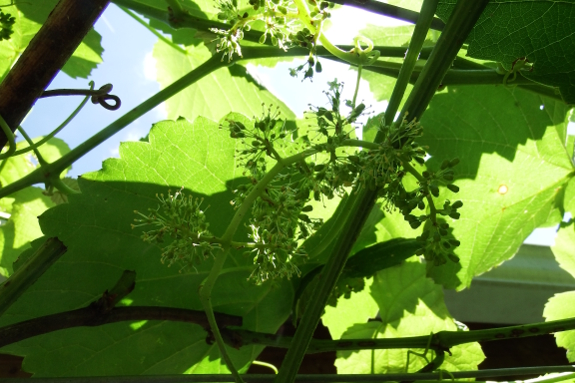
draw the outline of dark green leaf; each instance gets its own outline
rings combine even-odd
[[[575,103],[575,44],[572,37],[575,32],[575,3],[570,1],[544,0],[520,1],[509,0],[489,3],[466,41],[469,45],[467,54],[475,58],[500,62],[507,70],[511,70],[513,63],[520,58],[527,58],[532,65],[532,70],[520,72],[522,75],[536,82],[561,88],[561,94],[567,103],[571,104]],[[436,13],[445,22],[453,9],[456,0],[443,0],[438,6]]]

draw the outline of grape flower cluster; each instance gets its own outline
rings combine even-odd
[[[282,121],[278,108],[264,107],[261,116],[253,120],[229,118],[220,127],[229,131],[230,137],[239,141],[237,157],[249,182],[236,188],[233,202],[237,213],[248,214],[248,237],[245,242],[233,242],[233,248],[243,248],[255,266],[250,279],[257,283],[300,274],[299,267],[309,257],[302,243],[317,231],[323,222],[311,216],[313,209],[311,200],[319,201],[345,195],[353,187],[377,190],[379,196],[386,201],[388,209],[398,209],[413,229],[423,226],[423,233],[417,238],[421,246],[415,253],[425,257],[426,261],[438,265],[459,260],[453,251],[460,244],[453,235],[448,219],[459,219],[462,202],[444,199],[441,206],[437,201],[443,186],[455,194],[459,189],[453,182],[457,159],[444,161],[438,170],[418,170],[426,165],[426,152],[417,142],[423,131],[418,121],[404,119],[391,125],[379,124],[379,136],[384,137],[378,144],[354,139],[354,125],[367,108],[362,104],[357,105],[342,100],[342,85],[334,80],[326,94],[330,105],[310,109],[311,121],[303,135],[301,127]],[[200,200],[187,196],[181,190],[168,196],[158,195],[159,206],[145,214],[136,212],[139,216],[134,227],[152,225],[156,228],[143,233],[144,241],[152,243],[162,242],[167,234],[174,239],[163,249],[162,261],[168,263],[183,262],[185,267],[196,265],[228,245],[210,233]],[[417,180],[417,186],[408,191],[404,178],[409,174]]]
[[[159,203],[156,209],[150,208],[148,214],[134,211],[139,217],[134,220],[133,228],[151,225],[156,228],[142,233],[142,241],[149,243],[164,243],[166,235],[174,239],[162,249],[161,262],[171,266],[175,263],[182,265],[181,271],[194,267],[204,260],[214,256],[214,251],[221,249],[220,244],[213,241],[213,237],[208,229],[209,225],[206,220],[204,212],[201,208],[202,200],[189,195],[185,195],[182,188],[173,194],[169,190],[167,197],[162,194],[156,195]]]
[[[299,72],[304,72],[304,79],[313,77],[314,72],[322,72],[322,67],[317,58],[316,50],[317,42],[321,33],[321,27],[313,33],[307,28],[302,25],[301,17],[303,17],[292,0],[249,0],[249,8],[244,9],[240,7],[237,0],[217,0],[216,6],[219,11],[217,15],[218,19],[231,25],[229,29],[212,28],[211,31],[217,35],[216,42],[216,51],[222,53],[222,61],[227,57],[228,62],[232,61],[234,55],[242,56],[240,41],[244,39],[244,34],[260,22],[263,22],[263,33],[258,41],[261,45],[269,41],[273,45],[285,51],[292,46],[299,46],[310,50],[309,56],[306,63],[289,71],[293,76],[297,76]],[[329,11],[335,4],[325,1],[307,0],[307,4],[310,8],[310,23],[319,26],[331,15]]]

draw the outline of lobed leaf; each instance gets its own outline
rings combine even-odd
[[[113,285],[124,270],[135,270],[137,276],[135,290],[122,301],[123,305],[156,305],[202,310],[197,288],[210,269],[213,260],[209,259],[192,270],[179,272],[178,267],[168,268],[160,263],[161,250],[158,245],[145,244],[140,238],[143,228],[131,229],[136,210],[144,212],[157,207],[156,193],[166,193],[185,187],[185,192],[203,198],[210,229],[216,235],[223,233],[234,211],[230,203],[233,185],[238,175],[234,156],[236,144],[218,124],[199,117],[193,124],[183,119],[158,123],[151,130],[148,142],[127,142],[120,146],[120,159],[105,160],[102,170],[85,175],[79,179],[81,194],[71,196],[67,204],[58,205],[41,216],[40,223],[45,236],[58,236],[68,247],[67,253],[46,272],[0,319],[0,326],[48,314],[84,307]],[[37,376],[87,376],[227,372],[215,344],[206,344],[206,332],[198,325],[165,321],[141,321],[129,323],[125,322],[90,328],[73,328],[33,338],[5,347],[3,351],[25,356],[24,368]],[[251,261],[240,249],[232,254],[215,286],[213,300],[215,311],[244,316],[244,328],[264,332],[274,332],[290,313],[293,291],[290,283],[283,281],[256,286],[247,281],[251,268]],[[236,367],[244,366],[256,357],[262,348],[257,346],[229,350]]]
[[[251,76],[244,67],[237,63],[228,68],[223,68],[207,76],[170,99],[166,103],[168,118],[185,117],[191,119],[202,116],[216,120],[220,119],[230,112],[242,113],[248,116],[260,116],[262,112],[262,104],[279,106],[283,118],[294,120],[296,116],[285,104],[268,91]],[[162,41],[158,41],[155,46],[153,54],[157,61],[157,79],[163,89],[207,60],[212,55],[205,46],[187,47],[187,54],[180,53]]]
[[[28,187],[0,200],[0,209],[6,215],[0,228],[0,275],[7,277],[12,274],[13,269],[12,264],[24,249],[30,248],[29,243],[42,235],[38,221],[38,216],[54,205],[50,198],[43,194],[43,189],[36,187]],[[38,168],[37,158],[30,153],[5,160],[0,176],[0,185],[7,185],[23,177]],[[47,162],[52,162],[66,153],[70,150],[65,142],[54,137],[38,149]],[[18,149],[29,146],[24,142],[17,145]],[[38,137],[34,141],[42,140],[42,137]]]
[[[544,310],[543,315],[547,321],[557,320],[575,317],[575,291],[569,291],[567,292],[555,294],[547,303]],[[555,332],[556,343],[559,347],[563,347],[567,349],[567,359],[571,362],[575,361],[575,330]]]
[[[449,87],[448,92],[435,95],[421,122],[425,132],[420,144],[429,145],[429,153],[432,157],[426,165],[435,170],[443,160],[461,159],[460,164],[455,167],[456,185],[460,187],[460,192],[456,194],[445,191],[438,200],[462,200],[461,218],[451,223],[455,237],[462,242],[456,253],[461,258],[458,264],[449,263],[438,267],[430,267],[430,276],[447,287],[461,289],[469,286],[473,277],[485,272],[513,256],[526,237],[536,228],[544,224],[549,224],[548,218],[563,201],[562,189],[565,188],[573,173],[572,155],[565,150],[566,119],[567,107],[561,103],[517,89],[498,87]]]
[[[445,306],[442,289],[426,276],[425,266],[416,261],[385,269],[377,273],[370,288],[370,295],[377,304],[380,319],[352,325],[342,334],[341,339],[376,338],[393,338],[410,336],[427,335],[444,330],[456,331],[458,327]],[[362,374],[376,373],[377,374],[405,372],[407,364],[407,350],[398,349],[396,350],[365,350],[356,352],[342,351],[337,353],[336,366],[339,374],[357,373]],[[478,364],[484,360],[484,356],[478,343],[471,343],[449,349],[452,355],[447,355],[441,369],[452,371],[477,369]],[[422,358],[411,355],[408,371],[415,372],[427,364]],[[345,314],[338,309],[337,313],[345,318]],[[427,356],[431,360],[433,352],[431,350]],[[420,353],[425,350],[412,350]]]
[[[507,70],[511,70],[514,62],[525,57],[532,65],[532,70],[520,72],[525,77],[542,84],[558,87],[566,103],[571,104],[575,103],[575,43],[573,39],[575,32],[575,3],[569,1],[551,0],[531,0],[527,1],[509,0],[489,3],[465,42],[469,44],[467,54],[472,57],[501,63]],[[443,0],[438,6],[436,14],[446,22],[454,7],[456,0]]]

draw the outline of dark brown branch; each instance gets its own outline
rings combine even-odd
[[[124,321],[155,320],[164,320],[197,324],[208,330],[209,326],[205,313],[201,311],[176,308],[152,306],[135,306],[114,308],[106,312],[92,303],[89,307],[40,317],[10,325],[0,328],[0,348],[19,341],[51,332],[76,327],[92,327],[112,323]],[[217,321],[222,327],[229,326],[242,326],[242,318],[237,316],[215,313]]]
[[[0,86],[0,114],[6,121],[11,130],[15,131],[41,94],[48,86],[59,71],[71,56],[108,4],[110,0],[61,0],[57,5],[39,31],[32,40]],[[0,130],[0,148],[4,147],[7,142],[7,136]]]
[[[208,331],[208,341],[211,337],[210,327],[205,312],[201,311],[167,307],[151,306],[114,307],[121,299],[134,290],[136,275],[135,271],[125,270],[116,283],[111,289],[105,291],[102,296],[85,308],[44,316],[17,323],[0,328],[0,348],[25,339],[59,330],[76,327],[92,327],[112,323],[124,321],[157,320],[165,320],[198,324]],[[218,313],[215,313],[216,318],[221,327],[242,325],[242,317]]]

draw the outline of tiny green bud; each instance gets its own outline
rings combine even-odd
[[[302,212],[309,212],[313,210],[313,206],[309,205],[307,205],[302,208]]]
[[[452,206],[453,209],[457,209],[462,207],[463,206],[463,202],[461,200],[457,200],[459,201],[454,202]]]
[[[447,255],[450,260],[455,263],[458,263],[460,261],[459,257],[456,256],[456,255],[452,253],[448,253]]]
[[[455,166],[460,162],[459,158],[454,158],[456,159],[451,160],[450,165],[450,167],[454,167]]]
[[[436,197],[440,196],[439,195],[439,189],[437,185],[432,183],[432,184],[429,185],[429,189],[432,195]]]
[[[318,60],[315,65],[315,69],[316,73],[321,73],[322,71],[322,66],[320,62],[318,61],[320,60]]]
[[[266,38],[267,34],[264,33],[261,37],[260,35],[259,42],[260,44],[264,44],[266,42]]]
[[[452,212],[448,215],[452,218],[455,219],[459,219],[460,217],[460,213],[456,212]]]
[[[444,160],[441,165],[440,169],[443,170],[449,167],[450,167],[450,161],[448,160]]]
[[[417,229],[421,224],[422,223],[418,220],[414,221],[410,221],[409,223],[412,229]]]
[[[452,246],[457,247],[461,245],[460,241],[455,239],[451,239],[450,241],[449,239],[449,242]]]
[[[459,191],[459,187],[453,184],[449,184],[448,183],[447,188],[450,190],[455,193],[457,193]]]

